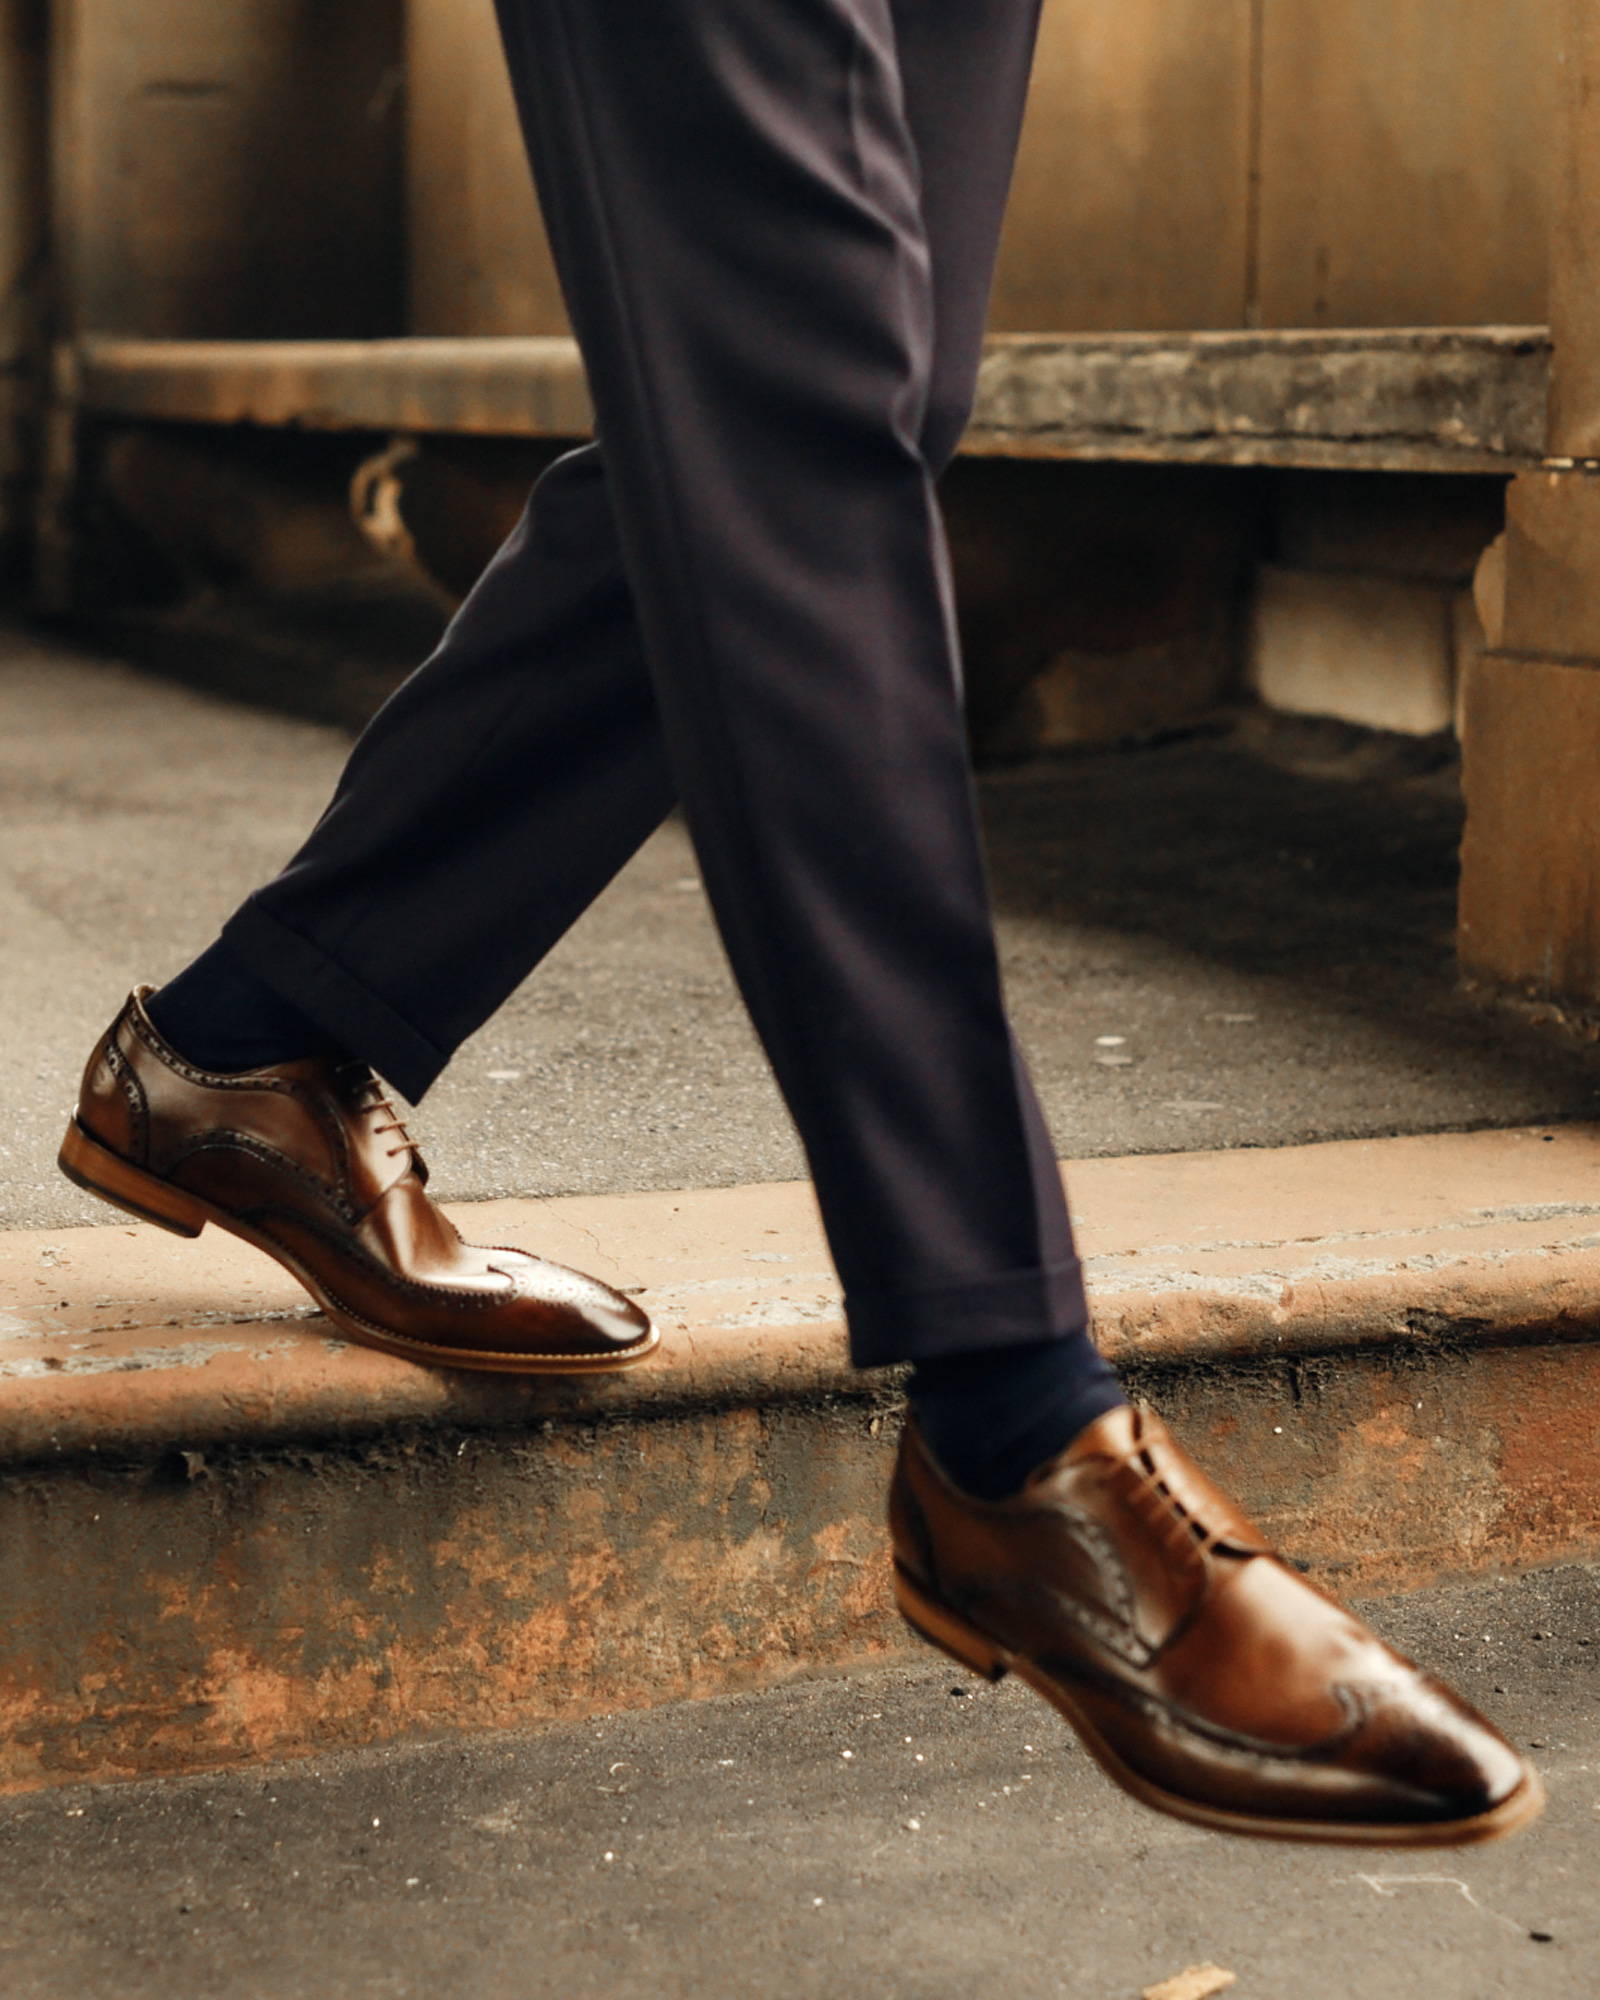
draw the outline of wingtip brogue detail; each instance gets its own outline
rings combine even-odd
[[[1486,1721],[1279,1558],[1251,1521],[1185,1454],[1151,1410],[1122,1408],[1101,1417],[1012,1497],[986,1502],[960,1492],[942,1473],[909,1420],[902,1438],[889,1502],[897,1603],[921,1635],[988,1680],[1015,1672],[1066,1717],[1108,1775],[1146,1805],[1219,1830],[1277,1838],[1398,1846],[1462,1844],[1510,1833],[1536,1817],[1544,1801],[1539,1776]]]
[[[148,988],[138,988],[92,1052],[60,1155],[60,1167],[76,1184],[130,1213],[191,1238],[211,1222],[261,1249],[294,1274],[340,1330],[357,1341],[436,1366],[528,1374],[603,1372],[635,1365],[659,1344],[655,1327],[635,1303],[607,1284],[517,1248],[470,1246],[425,1192],[426,1168],[386,1088],[366,1065],[310,1057],[251,1071],[217,1075],[197,1068],[165,1043],[144,1008]]]

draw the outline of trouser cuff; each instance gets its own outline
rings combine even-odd
[[[258,977],[352,1054],[367,1062],[414,1104],[420,1100],[444,1068],[452,1052],[440,1050],[369,987],[319,947],[251,901],[244,904],[225,925],[221,934],[229,949]]]
[[[853,1290],[846,1294],[845,1307],[852,1362],[862,1368],[1039,1343],[1081,1335],[1088,1328],[1089,1314],[1080,1261],[1075,1258],[1058,1264],[1034,1267],[957,1287]]]

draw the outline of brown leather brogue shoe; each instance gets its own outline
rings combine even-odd
[[[1182,1818],[1224,1831],[1289,1839],[1418,1846],[1479,1842],[1532,1821],[1544,1804],[1540,1778],[1489,1724],[1278,1559],[1249,1521],[1185,1455],[1153,1412],[1122,1407],[1100,1418],[1012,1498],[985,1503],[952,1487],[908,1422],[890,1494],[898,1601],[904,1616],[922,1636],[990,1680],[1014,1671],[1063,1714],[1107,1773],[1139,1801]]]
[[[197,1070],[164,1041],[147,1016],[140,987],[95,1048],[60,1155],[61,1169],[81,1188],[180,1235],[195,1237],[210,1222],[257,1246],[293,1273],[332,1321],[354,1340],[436,1366],[533,1374],[613,1371],[644,1359],[659,1339],[647,1316],[625,1296],[589,1277],[516,1249],[470,1247],[425,1192],[426,1169],[379,1080],[363,1065],[308,1058],[233,1075]]]

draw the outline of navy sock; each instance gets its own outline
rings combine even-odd
[[[273,1065],[311,1055],[331,1056],[345,1053],[319,1026],[257,977],[220,940],[146,1001],[146,1011],[162,1037],[181,1055],[199,1068],[226,1073]]]
[[[1037,1467],[1063,1450],[1086,1425],[1128,1400],[1115,1374],[1085,1332],[1043,1343],[970,1352],[918,1363],[909,1384],[909,1401],[923,1438],[937,1463],[960,1489],[976,1497],[995,1500],[1018,1491]]]

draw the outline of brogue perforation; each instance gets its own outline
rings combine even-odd
[[[214,1224],[256,1246],[293,1273],[333,1323],[354,1340],[436,1366],[537,1374],[601,1372],[634,1365],[652,1351],[660,1338],[646,1314],[629,1298],[602,1282],[517,1249],[470,1245],[425,1192],[426,1166],[384,1086],[367,1066],[312,1057],[218,1077],[197,1068],[168,1047],[144,1011],[142,988],[131,996],[91,1063],[59,1156],[62,1168],[77,1184],[146,1220],[190,1237]],[[104,1071],[132,1105],[131,1082],[146,1106],[143,1137],[131,1141],[99,1075]]]
[[[1137,1799],[1175,1816],[1226,1831],[1278,1838],[1412,1846],[1459,1844],[1508,1834],[1537,1815],[1544,1799],[1538,1775],[1480,1715],[1393,1650],[1277,1556],[1239,1509],[1191,1463],[1152,1412],[1122,1408],[1099,1418],[1008,1502],[977,1501],[957,1490],[928,1455],[912,1420],[902,1436],[891,1500],[896,1595],[904,1616],[926,1638],[989,1680],[1014,1672],[1061,1712],[1108,1774]],[[1115,1575],[1125,1583],[1136,1646],[1106,1618],[1102,1595]],[[1085,1563],[1085,1517],[1093,1526],[1098,1560]]]

